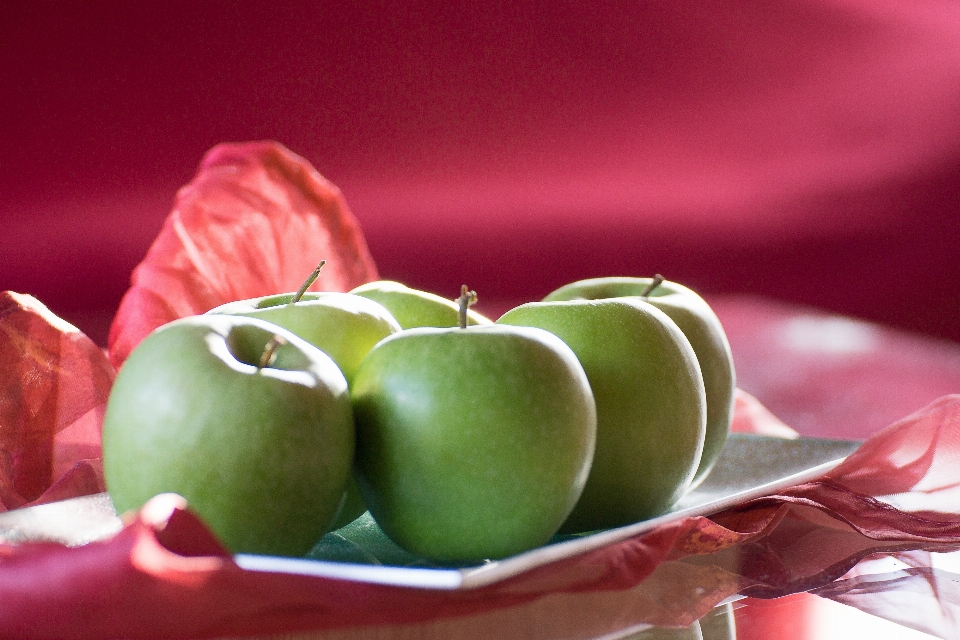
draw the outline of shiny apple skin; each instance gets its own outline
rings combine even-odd
[[[403,329],[422,327],[455,327],[459,325],[459,307],[455,302],[432,293],[412,288],[394,281],[374,281],[353,289],[351,293],[374,300],[388,309]],[[467,325],[478,325],[493,324],[490,320],[472,309],[467,312]]]
[[[285,328],[327,353],[341,369],[349,383],[367,352],[380,340],[401,329],[389,311],[375,302],[363,297],[340,292],[307,292],[299,302],[289,304],[293,294],[281,294],[228,303],[207,312],[213,314],[242,315],[262,319]]]
[[[537,327],[555,334],[573,350],[585,371],[595,398],[597,413],[597,443],[593,466],[582,496],[561,531],[569,533],[599,530],[631,524],[664,513],[687,492],[700,461],[705,433],[706,405],[702,376],[692,346],[674,322],[664,312],[642,301],[629,299],[605,299],[528,303],[508,311],[496,323]]]
[[[726,334],[719,319],[706,301],[690,288],[675,282],[664,281],[643,300],[662,310],[678,325],[690,342],[698,359],[703,377],[707,401],[706,436],[702,458],[691,488],[698,486],[712,469],[728,437],[733,417],[736,380],[734,361]],[[653,278],[621,277],[607,277],[583,280],[566,285],[548,295],[544,300],[596,299],[640,296],[652,282]]]
[[[357,427],[357,482],[371,513],[386,534],[407,551],[438,561],[457,562],[502,558],[545,544],[569,515],[583,488],[593,457],[596,433],[595,405],[585,373],[570,349],[553,335],[539,329],[491,325],[463,329],[421,328],[406,330],[384,340],[372,350],[357,373],[352,393]]]
[[[354,449],[354,428],[347,384],[340,370],[326,354],[289,332],[257,319],[226,316],[195,316],[164,325],[146,337],[125,362],[110,393],[104,421],[102,441],[105,482],[118,513],[136,509],[158,493],[179,493],[227,547],[235,552],[298,556],[307,552],[328,529],[339,508],[351,472]],[[255,366],[267,343],[276,334],[286,341],[276,350],[275,361],[262,369]]]

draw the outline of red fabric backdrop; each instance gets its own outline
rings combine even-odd
[[[159,230],[177,189],[190,179],[204,152],[219,142],[274,138],[305,157],[342,190],[363,227],[382,275],[453,296],[463,281],[478,290],[491,311],[517,299],[535,298],[576,277],[660,272],[708,293],[756,293],[800,302],[960,340],[957,232],[960,228],[960,6],[947,0],[835,0],[555,3],[473,3],[457,0],[416,5],[285,2],[282,8],[258,3],[4,3],[0,10],[0,288],[33,294],[105,345],[107,328],[135,266]]]

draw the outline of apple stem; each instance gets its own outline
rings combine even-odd
[[[467,326],[468,319],[467,317],[469,307],[476,303],[478,297],[476,292],[468,289],[467,285],[461,285],[461,292],[460,296],[457,300],[459,307],[458,317],[459,323],[459,327],[464,330]]]
[[[642,297],[647,297],[664,281],[664,277],[659,274],[655,274],[653,279],[642,292],[640,295]]]
[[[275,333],[265,346],[257,367],[258,371],[271,365],[275,358],[277,349],[281,346],[287,343],[287,340]]]
[[[321,270],[327,261],[321,260],[319,264],[303,283],[291,300],[291,304],[299,301],[308,289],[318,278]]]

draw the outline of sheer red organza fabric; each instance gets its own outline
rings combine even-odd
[[[0,511],[101,491],[103,487],[100,457],[100,431],[103,413],[115,371],[104,353],[81,332],[56,316],[33,297],[7,291],[0,294]]]
[[[109,357],[117,369],[146,334],[165,323],[178,318],[202,313],[227,302],[296,290],[323,258],[327,263],[311,290],[346,291],[377,277],[376,268],[358,224],[338,188],[321,176],[308,162],[274,141],[217,145],[206,154],[194,179],[179,191],[174,207],[147,255],[132,273],[132,285],[125,295],[109,332]]]

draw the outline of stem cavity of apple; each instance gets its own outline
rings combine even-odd
[[[461,286],[461,292],[459,297],[456,301],[459,306],[458,316],[459,324],[459,328],[464,329],[467,327],[468,319],[468,311],[470,307],[477,302],[478,297],[476,292],[470,290],[465,284]]]
[[[278,334],[274,334],[265,346],[258,363],[257,368],[258,371],[271,365],[275,359],[277,349],[281,346],[287,343],[287,340]]]
[[[296,293],[295,293],[290,302],[292,304],[298,302],[302,297],[310,286],[316,281],[319,276],[321,270],[325,264],[327,260],[321,260],[318,265],[303,283]]]
[[[664,280],[663,276],[659,274],[655,274],[654,278],[641,293],[640,296],[645,298],[649,296]]]

